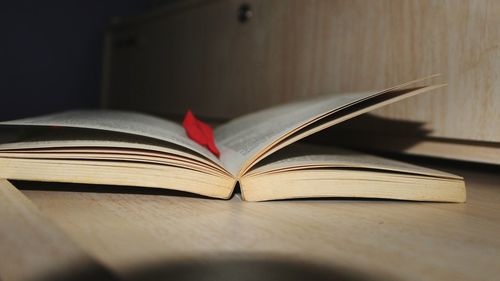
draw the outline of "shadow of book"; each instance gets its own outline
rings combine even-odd
[[[124,194],[129,194],[152,195],[162,196],[181,197],[201,199],[217,200],[219,199],[186,192],[168,189],[147,187],[111,185],[89,184],[70,183],[48,182],[27,181],[15,180],[8,180],[20,190],[39,190],[48,191],[71,192],[101,193]]]
[[[372,114],[364,114],[315,134],[307,138],[306,142],[317,144],[334,144],[350,148],[365,149],[377,149],[395,151],[403,151],[408,148],[413,146],[428,137],[433,132],[425,127],[425,123],[421,122],[398,120],[376,116]]]

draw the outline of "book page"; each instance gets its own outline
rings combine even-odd
[[[360,115],[374,110],[398,101],[445,86],[446,85],[437,85],[424,87],[400,89],[391,91],[378,95],[373,96],[368,99],[354,103],[342,110],[328,113],[322,116],[303,124],[303,125],[289,132],[280,139],[259,154],[258,158],[262,159],[286,146],[315,133],[322,130]]]
[[[242,197],[249,201],[256,201],[301,198],[342,197],[365,198],[380,198],[406,200],[456,202],[466,202],[466,190],[463,178],[449,173],[349,150],[325,146],[306,145],[295,143],[277,152],[262,160],[240,178],[240,185]]]
[[[139,113],[110,110],[77,110],[48,115],[11,121],[0,122],[0,126],[12,127],[11,126],[31,128],[36,127],[57,127],[78,128],[91,129],[112,132],[116,132],[146,137],[174,144],[186,148],[190,151],[198,154],[222,167],[222,162],[205,148],[196,143],[187,137],[184,130],[180,125],[170,121]]]
[[[280,137],[300,126],[305,122],[333,109],[339,109],[354,102],[369,97],[377,92],[361,92],[344,95],[324,96],[271,108],[241,117],[221,126],[216,128],[214,134],[218,145],[221,149],[221,160],[229,171],[234,174],[237,174],[247,160],[251,157],[270,145]]]
[[[222,161],[231,173],[241,176],[256,163],[273,152],[306,136],[325,128],[388,104],[434,89],[443,85],[426,87],[406,88],[410,85],[435,77],[431,77],[413,81],[381,91],[374,91],[324,96],[271,108],[241,117],[219,127],[214,131],[218,146],[222,148]]]
[[[455,179],[462,179],[461,177],[448,173],[434,169],[427,168],[407,163],[367,154],[360,152],[336,147],[304,144],[300,143],[296,143],[287,147],[268,157],[253,167],[245,176],[250,176],[285,171],[324,168],[349,168],[368,169],[397,172],[418,175]]]
[[[218,171],[226,175],[230,174],[225,169],[202,156],[199,155],[186,148],[171,143],[137,135],[88,129],[59,127],[55,128],[51,127],[44,127],[29,130],[23,133],[13,134],[9,138],[8,129],[4,129],[0,137],[0,156],[5,157],[11,153],[13,158],[21,155],[25,155],[31,157],[37,157],[36,155],[46,155],[49,151],[63,155],[68,151],[74,152],[79,151],[90,151],[105,155],[116,153],[123,155],[140,155],[144,158],[148,155],[154,155],[158,157],[173,159],[179,159],[179,165],[192,163],[199,167],[208,167],[212,170]]]

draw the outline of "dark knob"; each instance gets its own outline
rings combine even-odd
[[[248,4],[243,4],[239,7],[238,14],[238,20],[242,23],[244,23],[250,20],[253,16],[253,12],[250,5]]]

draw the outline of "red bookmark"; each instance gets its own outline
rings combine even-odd
[[[220,152],[216,146],[213,134],[213,131],[211,127],[203,122],[197,119],[190,110],[188,110],[183,121],[183,126],[189,138],[193,140],[197,143],[208,148],[212,153],[218,157],[220,157]]]

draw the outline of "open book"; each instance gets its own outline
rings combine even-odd
[[[341,149],[305,146],[295,143],[307,136],[356,116],[397,101],[438,88],[444,85],[416,86],[417,80],[385,90],[319,97],[264,110],[238,118],[216,128],[214,133],[221,155],[218,159],[206,149],[189,139],[181,126],[173,122],[138,113],[102,110],[86,111],[73,111],[0,123],[0,177],[9,179],[150,187],[179,190],[217,198],[229,198],[239,181],[243,200],[255,201],[295,198],[324,197],[350,197],[459,202],[465,202],[465,186],[462,178],[451,174]]]

